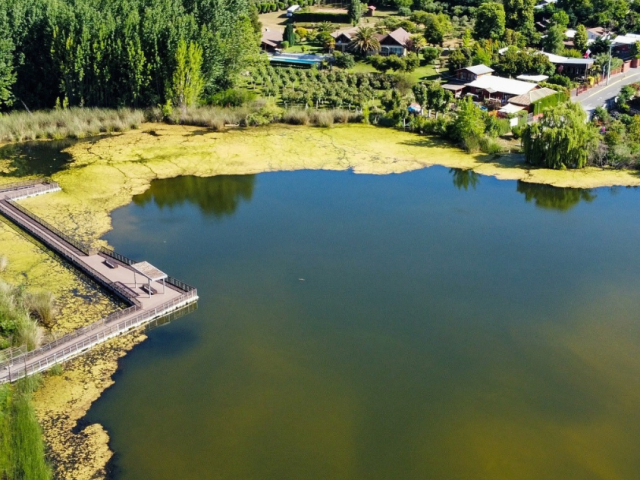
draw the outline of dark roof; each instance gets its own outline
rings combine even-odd
[[[396,43],[404,47],[411,36],[411,34],[402,28],[399,28],[384,36],[380,41],[382,43],[388,40],[391,40]]]
[[[346,30],[333,32],[331,35],[336,40],[342,36],[345,36],[349,41],[351,40],[353,35],[359,28],[360,27],[353,27]]]

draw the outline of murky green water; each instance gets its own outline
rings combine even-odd
[[[632,189],[566,190],[505,181],[434,168],[400,175],[368,176],[339,172],[281,172],[242,177],[184,178],[155,182],[149,191],[114,213],[114,229],[106,238],[122,253],[157,264],[163,270],[198,287],[201,299],[197,312],[150,332],[149,339],[123,359],[115,384],[93,407],[87,420],[104,423],[112,438],[115,479],[274,479],[462,479],[636,479],[640,468],[640,221],[640,192]]]

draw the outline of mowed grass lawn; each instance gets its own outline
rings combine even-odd
[[[432,80],[439,78],[439,75],[436,71],[434,65],[425,65],[419,67],[412,72],[408,72],[411,79],[417,82],[419,81]],[[348,71],[355,73],[373,73],[377,72],[370,64],[360,61],[359,60],[353,68]]]

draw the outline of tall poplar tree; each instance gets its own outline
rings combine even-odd
[[[13,62],[14,45],[12,40],[9,35],[10,31],[6,9],[6,6],[0,5],[0,107],[10,106],[13,102],[13,97],[12,88],[15,82],[16,78]]]
[[[172,94],[174,105],[183,108],[196,104],[204,88],[204,82],[201,71],[202,63],[202,49],[197,43],[193,42],[188,43],[182,38],[178,44],[176,51],[176,66],[173,74],[172,83],[170,90]]]

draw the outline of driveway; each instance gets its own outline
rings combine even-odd
[[[640,69],[632,69],[628,71],[611,77],[609,84],[596,87],[587,91],[576,97],[572,97],[572,101],[580,103],[590,117],[596,107],[605,105],[607,101],[616,97],[619,93],[623,86],[638,82],[640,82]]]

